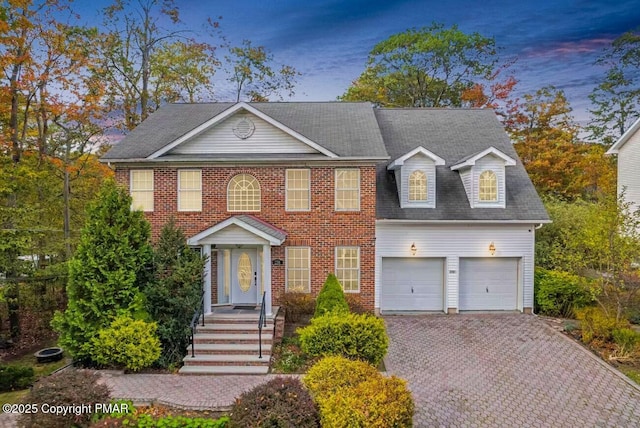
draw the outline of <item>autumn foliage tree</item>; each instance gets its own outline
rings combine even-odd
[[[611,159],[604,156],[604,146],[582,143],[579,138],[579,130],[571,115],[571,108],[563,92],[553,87],[545,87],[532,94],[526,94],[516,109],[505,121],[506,128],[515,144],[515,148],[536,188],[541,194],[571,200],[581,197],[591,197],[599,192],[615,193],[615,167]]]

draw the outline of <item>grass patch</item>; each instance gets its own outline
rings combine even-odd
[[[617,368],[624,374],[632,380],[639,385],[640,385],[640,368],[638,367],[634,367],[622,365],[619,365]]]
[[[33,354],[39,349],[43,349],[49,347],[56,346],[55,342],[51,342],[39,347],[34,351],[30,350],[21,355],[16,356],[12,356],[1,363],[10,366],[23,366],[32,367],[34,370],[34,378],[36,381],[41,378],[47,376],[71,362],[71,358],[64,358],[59,361],[48,363],[38,364],[36,358]],[[13,404],[18,403],[25,397],[29,390],[25,389],[0,393],[0,404],[9,403]]]
[[[275,373],[289,374],[290,373],[304,373],[309,366],[313,364],[313,359],[301,350],[298,334],[294,334],[293,336],[285,336],[280,344],[276,346],[274,354],[274,360],[272,366],[272,371]]]

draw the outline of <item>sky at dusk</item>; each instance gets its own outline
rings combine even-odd
[[[519,0],[493,1],[450,0],[446,1],[418,0],[391,1],[371,0],[321,0],[317,1],[281,0],[176,0],[182,19],[187,27],[197,33],[203,27],[207,17],[215,19],[221,16],[220,29],[232,45],[239,45],[243,39],[250,39],[254,45],[263,45],[274,54],[276,61],[293,66],[302,73],[293,100],[302,101],[329,101],[344,93],[348,86],[363,71],[368,53],[375,44],[394,34],[410,28],[419,28],[438,21],[448,27],[455,24],[465,33],[476,32],[495,39],[503,58],[518,58],[511,70],[519,82],[516,88],[519,94],[532,92],[546,85],[553,85],[564,90],[574,110],[574,116],[582,125],[587,121],[589,104],[587,96],[603,75],[603,69],[593,64],[595,60],[616,37],[627,31],[640,28],[640,8],[637,1],[623,0],[574,1],[552,0],[524,1]],[[77,0],[75,6],[87,24],[96,25],[100,3],[109,4],[104,0],[98,2]],[[222,100],[226,97],[221,87],[216,98]]]

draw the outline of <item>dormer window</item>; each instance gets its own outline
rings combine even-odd
[[[479,202],[494,202],[498,201],[498,189],[497,176],[495,172],[491,170],[486,170],[481,173],[479,177]]]
[[[408,198],[410,202],[420,202],[427,201],[428,197],[427,186],[427,176],[424,172],[420,170],[416,170],[410,174],[409,181]]]

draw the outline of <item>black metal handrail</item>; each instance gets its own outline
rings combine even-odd
[[[197,331],[197,326],[199,322],[200,316],[202,316],[202,326],[205,327],[204,304],[204,298],[205,292],[203,288],[201,295],[200,303],[194,312],[190,325],[191,334],[189,339],[191,348],[192,358],[196,357],[195,356],[194,337]]]
[[[263,294],[260,313],[258,326],[259,338],[259,357],[261,360],[262,356],[262,338],[261,340],[262,335],[263,323],[265,328],[266,326],[267,328],[266,312],[265,305],[266,296],[266,292],[263,292]]]

